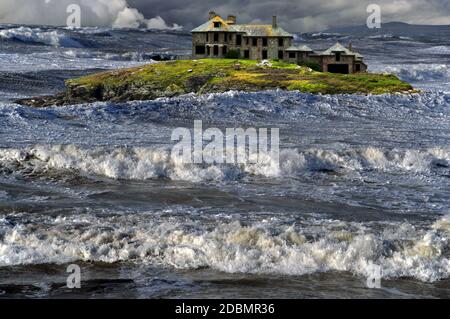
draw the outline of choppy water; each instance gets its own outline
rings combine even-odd
[[[450,297],[450,42],[447,28],[429,35],[380,33],[376,34],[310,34],[297,36],[316,48],[324,48],[338,40],[346,44],[351,38],[354,47],[365,55],[372,71],[393,72],[425,91],[421,94],[369,96],[316,96],[294,92],[273,91],[254,93],[233,92],[201,96],[188,95],[170,99],[116,104],[104,103],[37,109],[16,105],[11,102],[13,98],[53,93],[62,89],[64,79],[96,71],[156,62],[151,59],[189,52],[190,38],[187,33],[97,29],[68,30],[37,27],[0,26],[0,292],[3,297],[251,297],[303,298],[312,297]],[[203,120],[204,127],[280,127],[281,148],[279,168],[269,157],[264,163],[234,166],[184,165],[169,157],[171,130],[180,126],[191,128],[194,120]],[[65,267],[72,262],[82,266],[82,289],[74,292],[64,288],[66,279]],[[381,265],[383,272],[382,289],[371,290],[365,286],[372,264]]]

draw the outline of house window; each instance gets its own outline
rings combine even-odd
[[[289,52],[289,58],[293,59],[294,58],[296,57],[296,53],[294,52]]]
[[[285,46],[284,45],[284,39],[283,38],[279,38],[278,41],[278,45],[281,47]]]
[[[249,43],[249,38],[246,38],[246,44],[248,47]]]
[[[356,64],[355,68],[356,70],[354,71],[359,72],[361,71],[361,65],[360,64]]]
[[[242,44],[242,35],[236,35],[236,44],[237,46],[241,46]]]
[[[218,42],[219,40],[219,33],[214,33],[214,42]]]
[[[252,45],[256,47],[258,44],[258,39],[257,38],[253,38],[252,41]]]
[[[220,23],[222,22],[214,22],[214,28],[220,28],[222,24]]]
[[[279,52],[278,50],[278,57],[279,59],[283,59],[284,57],[284,52],[280,50]]]
[[[213,49],[213,54],[214,56],[218,56],[219,54],[219,46],[215,45]]]
[[[340,52],[336,52],[336,57],[335,55],[336,61],[336,62],[340,62],[341,60],[341,53]]]
[[[244,53],[244,57],[245,59],[249,59],[250,57],[250,51],[249,50],[245,50]]]
[[[206,42],[209,42],[209,33],[206,33]]]
[[[227,46],[223,46],[222,51],[223,55],[225,56],[227,53]]]
[[[197,56],[198,55],[204,55],[206,51],[205,48],[205,46],[196,46],[195,51]]]
[[[226,33],[224,33],[224,42],[227,42],[228,40],[228,34]]]
[[[263,38],[263,46],[266,47],[268,46],[268,39],[267,38]]]
[[[262,59],[268,59],[268,51],[267,50],[263,50],[262,53]]]

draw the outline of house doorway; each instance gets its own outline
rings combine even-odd
[[[328,67],[328,72],[333,73],[349,74],[349,65],[347,64],[329,64]]]
[[[213,48],[213,54],[214,56],[218,56],[219,54],[219,46],[215,45]]]
[[[284,51],[280,51],[282,50],[278,51],[278,59],[280,59],[280,60],[284,58]]]
[[[262,53],[262,58],[263,60],[267,60],[268,58],[268,51],[267,50],[263,50]]]

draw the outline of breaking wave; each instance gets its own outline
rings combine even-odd
[[[437,80],[450,80],[450,70],[449,65],[443,64],[417,64],[413,65],[391,66],[386,69],[387,72],[396,74],[403,80],[411,82],[422,82]]]
[[[250,163],[237,165],[224,164],[216,165],[209,165],[185,164],[179,159],[172,157],[169,149],[156,149],[141,147],[100,148],[86,149],[73,145],[61,146],[38,146],[27,149],[8,149],[0,150],[0,172],[10,174],[19,172],[28,176],[45,176],[68,171],[77,174],[92,176],[101,176],[113,179],[136,180],[143,180],[164,178],[173,180],[194,182],[213,181],[232,181],[239,180],[246,176],[256,176],[264,178],[275,178],[294,177],[311,172],[327,173],[334,172],[342,174],[357,172],[368,172],[373,171],[392,172],[406,174],[436,174],[444,176],[450,176],[450,149],[436,148],[425,150],[384,150],[372,147],[357,149],[327,150],[314,148],[305,150],[292,149],[282,150],[280,154],[280,166],[271,156],[261,157],[259,162],[254,164]]]
[[[431,282],[450,277],[449,241],[450,229],[450,215],[445,216],[430,225],[419,226],[406,223],[384,223],[375,225],[329,220],[302,220],[297,224],[287,224],[276,219],[271,221],[256,221],[246,224],[237,222],[215,221],[216,226],[212,228],[198,221],[198,213],[193,219],[186,210],[182,218],[171,216],[171,210],[162,212],[135,214],[115,214],[111,216],[97,217],[91,214],[53,217],[33,217],[13,214],[0,219],[0,266],[53,263],[58,264],[81,261],[114,263],[124,261],[150,264],[181,269],[210,268],[229,273],[273,274],[301,275],[319,272],[338,271],[369,277],[373,263],[382,267],[383,278],[388,279],[404,277],[412,277],[425,282]],[[22,222],[31,218],[34,222]]]
[[[344,34],[329,32],[320,32],[316,33],[307,34],[304,36],[314,39],[332,39],[343,38],[347,38],[350,36]]]
[[[272,121],[284,119],[293,122],[303,121],[312,118],[323,119],[328,117],[337,118],[343,118],[378,117],[391,119],[396,118],[403,119],[410,118],[414,121],[421,121],[424,116],[418,117],[418,111],[424,112],[426,117],[429,118],[437,116],[440,123],[447,120],[450,109],[450,94],[445,92],[432,92],[420,94],[389,94],[376,96],[370,95],[316,95],[278,90],[274,91],[252,92],[241,92],[233,91],[201,95],[189,94],[173,98],[163,98],[152,101],[130,102],[125,105],[110,103],[91,103],[89,108],[83,109],[76,106],[70,106],[56,111],[75,113],[84,116],[97,116],[99,121],[103,116],[109,120],[124,115],[127,119],[152,120],[156,118],[161,120],[180,119],[201,119],[205,121],[233,122],[237,120],[253,126],[257,123],[266,124],[268,119]],[[22,114],[29,113],[25,109]]]
[[[433,46],[435,47],[425,48],[427,49],[422,49],[421,52],[430,54],[445,55],[450,55],[450,46]]]
[[[390,39],[399,40],[414,40],[410,37],[401,36],[390,34],[381,34],[372,36],[367,37],[370,39],[377,40],[392,40]]]
[[[83,47],[79,42],[71,38],[61,34],[57,31],[44,31],[38,28],[33,29],[28,27],[20,27],[18,28],[0,30],[0,39],[7,40],[21,41],[22,42],[29,43],[42,44],[50,46],[61,47],[70,47],[79,48]]]
[[[97,51],[85,51],[73,50],[69,50],[64,52],[64,56],[75,59],[98,59],[116,61],[134,61],[141,62],[164,61],[176,59],[174,55],[165,53],[143,52],[136,52],[114,53],[108,53]]]

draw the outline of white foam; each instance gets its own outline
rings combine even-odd
[[[386,150],[370,147],[358,149],[327,150],[314,148],[303,150],[295,149],[281,150],[279,166],[274,159],[268,156],[256,164],[229,165],[205,165],[185,164],[179,159],[173,159],[169,148],[162,148],[130,147],[85,149],[74,145],[64,145],[48,146],[42,145],[27,149],[6,149],[0,150],[0,167],[13,167],[17,171],[25,170],[29,173],[30,166],[34,172],[48,173],[65,170],[91,175],[99,175],[114,179],[144,180],[149,179],[165,178],[195,182],[214,180],[218,181],[237,180],[246,175],[252,175],[270,178],[277,177],[293,177],[306,172],[313,172],[330,171],[344,173],[371,170],[409,174],[428,174],[450,165],[450,149],[442,148],[434,148],[426,150]]]
[[[403,36],[399,36],[391,34],[380,34],[378,35],[370,36],[367,38],[372,39],[378,40],[380,39],[382,40],[389,39],[409,40],[413,40],[412,38]]]
[[[436,46],[432,47],[420,50],[420,52],[431,54],[446,55],[450,55],[450,46]]]
[[[349,37],[347,36],[339,33],[323,32],[319,32],[317,33],[313,33],[309,36],[313,38],[330,39],[336,38]]]
[[[161,215],[151,213],[98,218],[91,215],[82,215],[62,217],[44,217],[31,223],[1,226],[0,265],[7,266],[24,264],[63,263],[78,261],[98,261],[110,263],[123,261],[154,264],[182,269],[195,269],[205,267],[230,273],[277,274],[300,275],[318,272],[343,271],[369,277],[371,264],[382,266],[384,278],[412,277],[422,281],[433,282],[450,276],[450,261],[448,255],[449,233],[432,226],[421,229],[410,224],[391,224],[381,225],[385,232],[377,232],[369,225],[329,220],[306,220],[299,226],[284,225],[265,220],[245,226],[239,223],[218,222],[212,229],[185,216],[181,219],[165,218]]]
[[[411,82],[418,82],[422,81],[450,79],[450,67],[446,64],[416,64],[412,65],[404,65],[390,66],[383,70],[389,73],[393,73],[397,75],[403,80]]]
[[[66,36],[61,34],[56,31],[43,31],[38,28],[33,29],[28,27],[21,27],[17,28],[0,30],[0,38],[7,40],[18,40],[23,42],[44,44],[46,45],[60,47],[72,47],[79,48],[83,46],[80,43]]]

